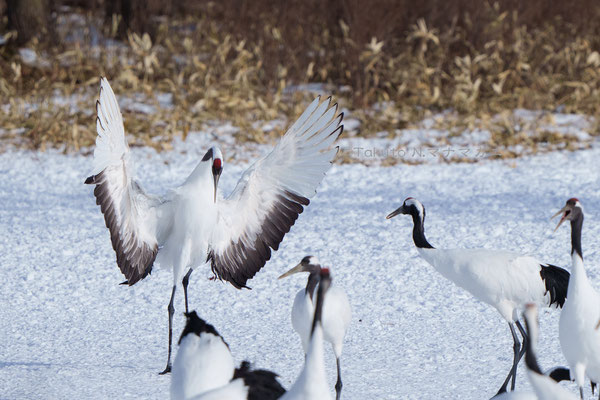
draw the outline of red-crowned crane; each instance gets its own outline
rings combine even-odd
[[[342,388],[340,357],[342,353],[344,338],[351,320],[351,307],[347,296],[344,290],[337,285],[329,288],[323,307],[322,325],[324,339],[331,344],[336,358],[337,372],[337,380],[335,385],[336,393],[336,400],[340,400]],[[295,297],[292,309],[291,318],[293,327],[300,337],[304,352],[307,353],[310,345],[311,330],[315,306],[314,301],[316,288],[320,280],[321,264],[315,256],[306,256],[294,267],[279,277],[281,279],[296,273],[309,272],[306,287],[298,292]]]
[[[476,298],[494,307],[508,323],[514,342],[513,348],[514,354],[513,363],[507,376],[498,393],[505,392],[508,384],[512,377],[511,390],[515,388],[517,366],[525,351],[525,345],[521,345],[515,329],[516,324],[525,344],[527,336],[519,320],[518,311],[528,303],[537,303],[562,307],[565,301],[570,274],[564,269],[539,261],[532,257],[506,251],[483,249],[436,249],[426,240],[424,227],[425,207],[417,200],[410,197],[404,201],[403,205],[388,215],[388,219],[400,214],[411,215],[413,222],[413,240],[420,255],[442,275],[470,293]]]
[[[320,278],[317,289],[316,302],[313,321],[312,320],[310,339],[308,350],[306,354],[304,366],[298,378],[292,386],[281,398],[281,400],[331,400],[331,397],[325,369],[323,353],[323,331],[322,320],[324,304],[327,297],[327,292],[331,285],[331,278],[328,269],[322,268],[320,272]]]
[[[562,351],[569,365],[571,378],[575,380],[580,390],[580,395],[583,399],[583,387],[586,376],[593,382],[600,382],[600,331],[596,330],[597,322],[600,318],[600,296],[588,280],[584,266],[581,239],[584,214],[582,204],[575,198],[570,198],[561,210],[552,217],[563,214],[555,230],[556,231],[564,221],[571,221],[571,250],[572,264],[571,277],[568,287],[568,296],[561,314],[559,324],[559,335]]]
[[[282,396],[285,390],[277,380],[277,374],[266,370],[251,370],[249,362],[245,361],[235,370],[233,358],[228,345],[214,327],[198,317],[196,311],[186,313],[187,321],[179,341],[179,348],[173,366],[171,381],[171,400],[275,400]]]
[[[184,291],[186,311],[188,311],[187,288],[190,276],[194,268],[210,262],[212,271],[219,279],[229,281],[235,288],[244,288],[248,279],[252,278],[271,257],[271,249],[276,250],[286,234],[302,212],[330,167],[338,149],[331,146],[343,130],[342,119],[344,114],[337,114],[337,104],[331,106],[331,97],[322,102],[318,96],[289,129],[272,151],[245,171],[232,193],[226,199],[218,196],[218,182],[224,167],[222,152],[216,146],[209,149],[186,180],[163,196],[148,195],[133,177],[133,164],[125,136],[122,116],[115,96],[107,80],[102,77],[97,105],[97,136],[92,175],[84,183],[95,185],[94,193],[109,229],[119,268],[127,279],[126,284],[132,285],[149,275],[156,259],[162,267],[173,269],[173,283],[168,310],[169,321],[168,358],[164,373],[170,372],[172,332],[173,302],[177,286],[181,281]]]

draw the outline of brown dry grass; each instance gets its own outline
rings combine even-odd
[[[516,132],[508,110],[519,108],[597,115],[600,107],[600,6],[593,0],[580,0],[568,4],[541,0],[486,2],[428,0],[414,6],[410,1],[377,0],[367,3],[357,0],[322,2],[315,0],[292,0],[284,3],[274,0],[245,1],[229,0],[218,2],[201,1],[192,7],[172,7],[169,15],[147,19],[153,24],[152,35],[129,33],[124,41],[118,41],[121,20],[117,17],[104,19],[91,9],[72,9],[58,14],[58,46],[32,41],[29,46],[39,58],[31,64],[9,47],[0,47],[0,143],[40,149],[51,145],[74,151],[93,144],[95,133],[93,113],[99,75],[107,75],[117,94],[135,95],[156,109],[151,115],[125,110],[126,128],[136,143],[167,149],[174,135],[184,135],[213,121],[230,121],[240,129],[237,140],[263,142],[279,132],[263,132],[260,123],[276,119],[288,120],[299,113],[314,94],[286,90],[295,85],[319,81],[361,122],[359,134],[366,136],[386,130],[390,135],[442,110],[454,110],[458,117],[442,121],[439,126],[459,135],[463,128],[489,129],[493,136],[488,146],[502,149],[521,144],[534,151],[573,144],[573,138],[532,125],[533,137]],[[157,98],[160,93],[172,94],[172,108],[162,108]],[[61,98],[69,99],[76,107],[58,103]],[[69,37],[72,32],[79,32],[75,40]],[[513,156],[508,149],[501,154]]]

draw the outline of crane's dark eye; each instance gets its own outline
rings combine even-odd
[[[301,262],[303,264],[309,264],[310,262],[310,256],[307,256],[303,258]]]

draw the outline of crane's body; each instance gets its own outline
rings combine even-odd
[[[323,330],[323,337],[326,342],[330,343],[336,357],[338,358],[342,355],[344,337],[349,326],[351,318],[351,310],[349,301],[346,292],[342,289],[336,286],[332,286],[329,290],[323,308],[323,318],[322,322]],[[310,331],[314,314],[314,309],[315,305],[310,295],[307,295],[306,289],[302,289],[297,292],[295,297],[292,309],[292,325],[294,329],[298,334],[300,338],[304,352],[306,353],[310,344]],[[314,293],[312,298],[315,298]]]
[[[336,360],[337,371],[336,392],[336,400],[341,398],[342,383],[341,376],[341,358],[344,339],[351,320],[351,307],[347,296],[344,290],[338,286],[331,286],[328,290],[323,303],[321,326],[324,340],[331,344]],[[300,337],[304,353],[307,354],[311,344],[311,334],[314,317],[316,293],[320,278],[321,266],[317,258],[313,256],[305,256],[299,264],[279,277],[280,279],[299,272],[309,272],[306,287],[298,292],[295,297],[292,309],[292,326]]]
[[[325,369],[323,351],[323,334],[322,321],[324,302],[331,284],[331,280],[328,269],[324,268],[319,272],[320,279],[317,286],[317,292],[315,309],[311,327],[311,334],[303,368],[297,379],[289,390],[281,398],[281,400],[331,400],[331,397]]]
[[[119,268],[127,279],[124,283],[132,285],[145,278],[151,271],[155,262],[173,271],[173,283],[169,305],[169,346],[167,365],[162,374],[170,371],[172,333],[173,303],[177,285],[182,282],[187,313],[188,309],[187,286],[193,269],[208,263],[217,278],[227,281],[237,288],[245,288],[247,283],[266,263],[309,202],[332,162],[338,149],[330,147],[343,130],[342,119],[344,114],[337,114],[337,104],[330,107],[331,99],[321,102],[320,97],[314,100],[280,140],[271,153],[256,162],[245,171],[232,193],[226,197],[219,196],[218,183],[225,162],[218,146],[209,149],[183,184],[161,196],[147,194],[133,177],[133,164],[125,136],[122,117],[115,95],[106,79],[102,77],[97,108],[97,136],[93,173],[84,183],[95,185],[94,193],[109,229]]]
[[[600,319],[600,295],[593,287],[588,278],[584,267],[581,241],[582,227],[584,218],[583,207],[577,198],[570,198],[566,204],[555,216],[563,214],[555,230],[565,221],[571,221],[571,247],[572,269],[568,289],[568,297],[565,303],[559,322],[559,337],[562,351],[569,365],[571,379],[575,380],[580,390],[580,395],[583,399],[583,387],[586,376],[593,382],[600,382],[600,332],[597,328],[597,324]]]
[[[408,197],[402,206],[387,216],[388,220],[399,214],[411,215],[413,222],[413,241],[420,255],[442,275],[470,293],[476,298],[496,308],[508,324],[513,338],[513,363],[508,375],[499,390],[498,394],[505,392],[511,379],[511,390],[515,389],[517,366],[525,351],[525,345],[527,341],[527,335],[518,318],[518,311],[528,303],[536,303],[548,306],[553,305],[560,307],[564,304],[570,274],[562,268],[540,262],[532,257],[505,251],[484,249],[457,249],[447,250],[435,248],[427,241],[424,230],[425,208],[418,200]],[[515,329],[516,324],[524,343],[520,342]]]
[[[541,263],[533,257],[507,251],[486,249],[441,249],[417,248],[419,254],[443,276],[469,292],[475,297],[497,309],[505,320],[514,322],[518,320],[518,312],[525,304],[533,302],[548,306],[552,303],[551,293],[542,277],[544,270],[552,266]]]
[[[259,398],[263,400],[275,400],[286,392],[276,379],[277,375],[269,371],[263,370],[251,370],[248,362],[243,362],[240,368],[235,368],[233,358],[228,345],[212,325],[208,324],[197,316],[196,312],[186,313],[187,322],[179,341],[179,348],[173,366],[170,391],[172,400],[253,400]]]

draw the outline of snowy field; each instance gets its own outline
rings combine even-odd
[[[418,256],[411,239],[412,224],[408,217],[384,218],[408,196],[419,198],[427,208],[426,226],[429,240],[436,247],[479,247],[512,249],[533,255],[545,261],[570,268],[570,230],[568,225],[552,233],[556,222],[548,219],[571,197],[578,196],[586,210],[582,245],[589,277],[600,289],[600,149],[554,153],[508,161],[483,161],[473,164],[429,164],[417,166],[371,167],[355,164],[333,166],[316,195],[270,262],[249,283],[253,290],[238,291],[228,284],[208,280],[211,275],[208,265],[197,269],[190,282],[190,306],[222,333],[238,362],[248,358],[257,367],[276,371],[287,388],[298,374],[304,359],[300,343],[290,324],[290,311],[294,295],[305,283],[305,275],[279,281],[275,278],[311,253],[332,269],[334,284],[344,286],[353,305],[353,317],[342,360],[345,399],[488,399],[498,390],[512,362],[512,340],[507,325],[497,312],[442,278]],[[118,285],[124,280],[116,264],[108,233],[90,187],[82,183],[91,170],[91,156],[11,151],[0,156],[0,399],[168,399],[170,378],[156,374],[165,367],[167,344],[167,308],[171,287],[171,272],[156,268],[148,278],[132,287]],[[211,139],[207,136],[188,140],[185,149],[159,154],[147,149],[133,149],[137,176],[149,192],[158,193],[181,182],[199,161]],[[543,368],[565,364],[558,341],[558,311],[541,311],[540,362]],[[227,163],[219,185],[225,194],[232,189],[246,165]],[[182,290],[176,297],[175,339],[184,325]],[[333,353],[327,348],[326,358],[332,390],[335,378]],[[517,388],[529,390],[523,362],[519,370]],[[231,144],[222,146],[226,158],[235,154]]]

